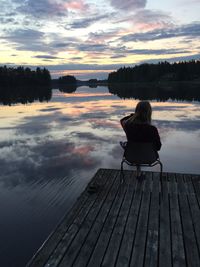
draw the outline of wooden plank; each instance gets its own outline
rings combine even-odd
[[[168,176],[169,186],[169,191],[170,195],[174,195],[172,194],[176,195],[177,193],[177,184],[176,180],[175,175],[174,173],[170,173],[166,176]]]
[[[91,266],[100,266],[102,259],[104,254],[112,232],[115,225],[116,221],[124,200],[125,195],[127,195],[127,185],[120,187],[120,191],[118,191],[110,206],[106,203],[99,214],[90,232],[81,249],[81,250],[74,263],[74,266],[78,267]],[[125,172],[125,178],[128,183],[132,177],[132,172]]]
[[[130,266],[138,267],[142,267],[144,262],[145,249],[146,245],[146,241],[148,225],[149,213],[149,209],[151,202],[151,185],[152,181],[151,177],[148,177],[144,182],[145,184],[144,193],[143,193],[141,206],[138,223],[136,233],[135,241],[133,247],[132,255],[131,259]]]
[[[81,210],[73,222],[68,228],[65,232],[64,236],[60,239],[60,241],[54,250],[51,254],[48,260],[44,266],[57,266],[60,261],[63,257],[63,256],[71,242],[72,242],[74,238],[77,234],[83,222],[84,222],[88,215],[91,209],[93,209],[96,204],[96,202],[99,203],[99,199],[102,199],[103,196],[106,191],[106,189],[109,190],[115,180],[115,176],[112,176],[114,175],[108,176],[113,173],[110,169],[110,171],[105,170],[102,177],[106,182],[103,188],[96,194],[92,194],[85,203]],[[104,193],[103,189],[106,188]]]
[[[115,179],[114,180],[114,184],[111,184],[109,188],[105,188],[105,190],[97,200],[94,204],[87,217],[84,221],[79,230],[78,233],[72,241],[69,246],[66,250],[64,256],[59,264],[60,267],[64,266],[64,267],[68,266],[68,267],[72,265],[77,256],[79,251],[84,243],[90,230],[98,215],[105,203],[106,204],[108,203],[107,202],[111,204],[116,195],[118,186],[119,184],[119,171],[115,171],[111,176],[115,176],[115,178],[118,174],[118,179]],[[109,206],[108,209],[110,208]]]
[[[177,177],[178,182],[180,185],[179,187],[182,189],[180,194],[179,195],[179,201],[181,218],[183,229],[183,235],[185,247],[185,251],[186,255],[187,265],[191,267],[199,267],[200,265],[200,261],[199,254],[196,241],[193,225],[189,207],[186,193],[183,180],[183,175],[178,174]]]
[[[136,185],[135,192],[131,203],[129,213],[125,227],[125,228],[121,244],[116,263],[116,267],[122,267],[129,266],[132,250],[133,245],[136,233],[136,230],[139,216],[141,205],[141,200],[142,200],[144,181],[140,181],[136,183]],[[145,179],[147,179],[149,175],[147,175]]]
[[[185,180],[185,185],[187,190],[187,194],[195,194],[195,193],[192,181],[192,175],[188,174],[184,174],[183,176],[184,182]]]
[[[117,200],[115,204],[114,204],[108,217],[103,227],[102,231],[98,240],[95,246],[87,266],[89,267],[89,266],[93,267],[94,266],[100,266],[104,255],[106,250],[107,244],[109,243],[110,237],[111,235],[116,222],[117,217],[121,206],[122,200],[123,202],[124,195],[123,193],[125,192],[124,188],[124,184],[123,186],[119,192],[121,201]],[[127,176],[125,171],[126,180],[127,180]]]
[[[169,174],[170,180],[170,203],[169,201],[170,207],[170,215],[171,229],[172,249],[172,259],[173,267],[184,267],[186,266],[185,255],[183,239],[182,227],[181,222],[179,208],[177,190],[177,183],[175,178],[175,174]]]
[[[154,173],[153,176],[153,185],[152,190],[151,201],[149,219],[147,235],[146,251],[145,258],[144,266],[148,267],[152,267],[157,266],[158,262],[158,244],[159,224],[159,190],[160,174],[158,173]]]
[[[159,199],[160,179],[160,174],[158,173],[153,173],[153,182],[151,200],[148,229],[147,238],[146,249],[145,262],[145,266],[157,266],[158,254],[158,244],[159,224]]]
[[[31,266],[32,267],[37,267],[44,266],[50,255],[54,250],[57,246],[62,238],[65,234],[67,230],[81,211],[84,210],[85,205],[87,205],[88,201],[88,194],[84,191],[77,200],[76,202],[71,209],[63,218],[56,228],[52,232],[47,239],[34,256],[27,264],[27,267]],[[104,176],[105,169],[99,169],[94,176],[93,181],[99,183],[102,187],[106,181],[107,182]],[[92,203],[90,199],[89,201]]]
[[[177,184],[177,193],[180,195],[188,194],[188,187],[184,180],[183,174],[178,174],[177,172],[176,176]]]
[[[111,267],[117,265],[115,264],[117,259],[117,258],[124,232],[128,217],[130,211],[130,207],[134,194],[136,183],[129,185],[124,199],[121,206],[119,214],[117,219],[108,245],[106,249],[106,252],[103,259],[102,266],[107,266]],[[133,180],[136,182],[136,179]]]
[[[200,210],[197,199],[195,194],[190,194],[186,197],[188,197],[188,200],[190,212],[192,219],[192,221],[194,229],[195,237],[197,245],[197,247],[199,255],[200,255]]]
[[[196,195],[199,206],[200,206],[200,181],[198,179],[194,179],[192,176],[192,181],[194,189],[194,191]]]
[[[162,190],[162,194],[160,198],[160,224],[159,229],[160,227],[159,242],[159,265],[163,267],[172,267],[171,239],[170,215],[169,197],[168,186],[167,174],[165,172],[162,177],[162,186],[163,184]]]

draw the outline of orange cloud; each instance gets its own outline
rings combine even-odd
[[[94,150],[94,147],[89,145],[85,145],[87,146],[82,146],[74,148],[73,148],[72,152],[73,154],[82,155],[87,155],[92,151]]]
[[[64,4],[64,7],[68,9],[80,10],[84,10],[88,9],[88,5],[86,4],[81,0],[77,1],[71,1],[67,3]]]
[[[167,24],[157,22],[153,23],[138,23],[137,26],[137,32],[138,30],[143,31],[150,31],[158,29],[162,29],[164,27],[169,25]]]

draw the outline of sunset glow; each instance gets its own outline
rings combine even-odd
[[[156,62],[166,60],[170,62],[193,59],[199,59],[200,23],[200,2],[196,0],[190,1],[178,0],[162,3],[157,0],[132,0],[128,1],[110,0],[104,0],[100,2],[96,0],[43,0],[39,1],[29,0],[0,0],[1,7],[0,12],[0,32],[1,36],[0,53],[0,65],[26,65],[31,67],[46,66],[52,73],[53,77],[57,77],[67,71],[81,79],[89,78],[91,73],[91,78],[106,78],[110,70],[115,70],[122,66],[131,66],[145,62]],[[77,73],[77,69],[83,71]]]

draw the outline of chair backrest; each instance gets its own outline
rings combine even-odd
[[[137,165],[146,164],[151,164],[155,162],[159,157],[159,156],[152,143],[134,143],[128,142],[124,152],[124,156],[127,161],[132,164],[139,164]]]

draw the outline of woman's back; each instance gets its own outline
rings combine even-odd
[[[145,142],[152,143],[154,145],[156,150],[160,150],[161,146],[160,138],[156,127],[146,123],[127,123],[125,126],[125,131],[127,136],[127,140],[130,142],[140,142],[147,143]]]

